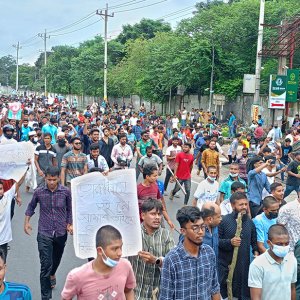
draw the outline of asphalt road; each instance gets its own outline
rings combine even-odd
[[[31,199],[33,193],[26,193],[23,186],[21,192],[23,203],[21,207],[16,207],[12,227],[13,225],[13,240],[10,244],[10,249],[8,254],[6,280],[27,284],[31,289],[34,300],[40,299],[39,269],[40,267],[36,238],[37,234],[38,208],[37,206],[36,214],[32,217],[31,222],[33,229],[31,236],[26,235],[23,230],[24,218],[24,213],[28,203]],[[75,256],[72,236],[69,236],[63,257],[59,268],[56,275],[57,279],[57,283],[56,287],[53,291],[53,300],[60,300],[60,294],[63,288],[66,277],[70,270],[81,265],[87,261],[79,259]],[[180,190],[178,194],[180,198],[176,198],[172,201],[169,200],[168,196],[165,196],[168,212],[177,229],[179,227],[175,217],[177,210],[183,206],[183,194]],[[202,172],[199,177],[196,174],[196,170],[194,167],[192,179],[193,180],[190,201],[190,205],[197,186],[197,182],[203,181],[203,176]],[[223,166],[222,169],[221,180],[228,176],[228,166]],[[171,183],[168,188],[167,195],[175,185]],[[178,233],[174,231],[174,239],[178,240]],[[292,194],[287,200],[295,199],[295,194]],[[164,181],[165,173],[164,171],[160,179]],[[224,150],[226,151],[226,146],[224,146]],[[140,175],[139,182],[142,179]]]

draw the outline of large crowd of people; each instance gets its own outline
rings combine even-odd
[[[177,300],[207,300],[236,299],[271,300],[300,299],[300,281],[299,274],[300,254],[300,154],[297,146],[300,139],[300,120],[297,114],[290,129],[283,132],[277,123],[268,127],[260,114],[248,129],[241,132],[235,113],[231,112],[224,126],[228,127],[228,145],[220,145],[219,121],[215,114],[200,108],[193,108],[189,111],[184,107],[175,114],[164,116],[157,114],[155,107],[147,111],[144,104],[135,108],[132,103],[120,105],[103,101],[99,104],[95,102],[80,110],[77,101],[56,98],[50,103],[46,97],[27,97],[13,98],[2,96],[0,100],[0,146],[21,142],[31,143],[34,148],[34,157],[27,162],[28,168],[20,182],[0,177],[0,299],[52,299],[52,291],[56,284],[56,272],[60,265],[68,235],[73,233],[72,202],[71,185],[74,178],[92,172],[100,172],[106,177],[112,172],[132,168],[136,170],[137,191],[142,241],[142,250],[135,256],[122,258],[122,237],[118,229],[108,224],[101,224],[95,238],[97,255],[85,264],[69,271],[61,296],[65,300],[76,299]],[[5,281],[6,262],[12,237],[13,215],[15,202],[20,205],[23,192],[32,194],[31,201],[26,204],[24,230],[29,236],[33,230],[30,221],[38,208],[39,214],[37,241],[40,263],[40,295],[32,295],[27,285]],[[10,103],[20,103],[20,118],[9,118]],[[168,207],[174,205],[176,200],[182,205],[175,217],[168,212]],[[295,200],[286,199],[291,193]],[[197,184],[192,195],[192,184]]]

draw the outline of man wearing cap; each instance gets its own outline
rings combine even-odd
[[[54,144],[53,147],[56,151],[57,155],[56,157],[57,163],[58,168],[60,169],[63,156],[73,148],[67,143],[64,132],[59,132],[57,135],[57,143]]]
[[[57,127],[54,125],[57,121],[56,118],[51,118],[49,124],[45,124],[42,128],[42,132],[43,134],[48,133],[50,133],[52,138],[51,140],[51,144],[55,144],[56,143],[56,139],[58,131]]]

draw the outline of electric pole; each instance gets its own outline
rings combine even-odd
[[[16,88],[16,93],[18,93],[19,83],[19,51],[22,47],[20,46],[19,41],[18,41],[17,45],[13,45],[14,48],[16,48],[16,85],[15,90]]]
[[[213,83],[214,73],[215,57],[215,48],[213,44],[212,49],[212,59],[211,70],[210,87],[209,104],[209,111],[211,111],[212,102],[214,90],[213,92]],[[215,105],[215,113],[216,111],[216,103]]]
[[[104,12],[101,10],[97,10],[96,14],[102,16],[104,16],[105,25],[104,40],[105,45],[104,50],[104,101],[108,102],[107,101],[107,68],[108,60],[107,47],[108,39],[107,35],[108,27],[108,17],[114,17],[114,13],[110,14],[108,14],[108,4],[106,4],[106,8]]]
[[[265,13],[265,0],[260,0],[260,9],[259,20],[258,33],[257,48],[256,61],[255,80],[255,89],[254,100],[254,104],[259,104],[260,94],[260,80],[261,70],[262,56],[260,55],[261,49],[262,51],[263,35],[264,13]]]
[[[50,36],[47,36],[47,32],[45,28],[45,33],[39,33],[38,36],[42,38],[44,41],[44,64],[45,68],[44,75],[44,92],[46,98],[47,96],[47,74],[46,70],[47,62],[47,38],[50,38]]]

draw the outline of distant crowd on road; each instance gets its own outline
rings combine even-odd
[[[62,299],[125,299],[129,300],[212,299],[296,300],[300,295],[300,278],[297,266],[300,262],[300,120],[297,113],[291,128],[283,132],[278,123],[267,128],[261,115],[247,128],[239,124],[233,111],[221,126],[216,113],[193,107],[189,112],[184,107],[175,114],[162,116],[157,114],[154,105],[149,112],[142,103],[137,109],[132,103],[120,105],[104,101],[92,103],[81,110],[76,99],[69,101],[60,97],[49,98],[33,96],[27,97],[0,97],[0,147],[24,142],[34,146],[34,156],[26,162],[28,168],[21,180],[16,182],[11,178],[0,178],[0,299],[39,299],[38,295],[32,296],[28,286],[5,281],[6,261],[12,236],[13,217],[15,203],[22,205],[21,186],[32,195],[31,201],[26,204],[24,231],[30,235],[33,229],[30,221],[39,205],[39,225],[37,231],[37,240],[40,262],[40,287],[42,300],[51,299],[56,283],[56,272],[60,264],[69,234],[73,234],[72,197],[70,188],[73,179],[91,172],[99,172],[106,176],[113,172],[131,168],[136,170],[137,191],[143,250],[128,259],[122,258],[122,237],[117,227],[102,223],[95,238],[96,242],[97,256],[68,274],[61,295]],[[179,200],[183,206],[175,215],[181,230],[177,229],[166,207],[172,205]],[[203,177],[191,198],[192,185],[199,176]],[[175,245],[173,231],[179,232],[179,243]],[[292,192],[295,200],[287,201]],[[31,249],[21,249],[25,252]]]

